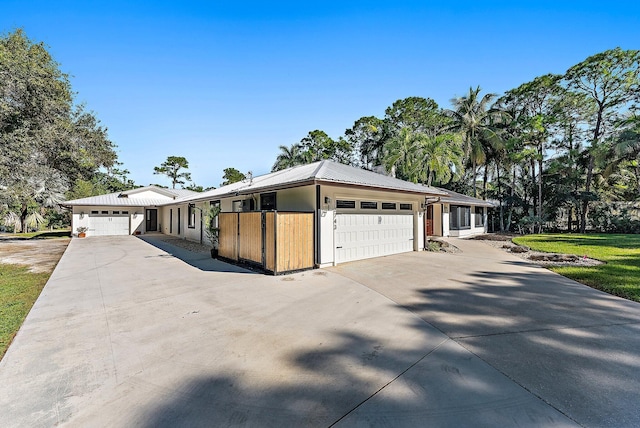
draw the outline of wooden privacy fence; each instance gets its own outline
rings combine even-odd
[[[314,267],[314,213],[294,212],[261,211],[261,212],[219,213],[220,232],[219,237],[219,256],[234,261],[247,262],[258,265],[267,271],[278,274],[312,268]]]

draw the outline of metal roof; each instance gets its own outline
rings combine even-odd
[[[172,202],[176,199],[182,197],[187,197],[197,193],[186,189],[170,189],[160,188],[156,186],[146,186],[121,192],[117,192],[96,196],[66,201],[60,204],[66,206],[128,206],[137,207],[161,205]],[[152,191],[158,194],[158,198],[139,198],[134,195],[145,191]]]
[[[440,198],[440,202],[455,204],[470,205],[490,207],[494,207],[496,205],[489,201],[483,200],[465,195],[449,190],[444,191],[449,195]]]
[[[177,202],[184,202],[214,199],[237,194],[248,194],[271,189],[318,183],[337,184],[346,184],[383,190],[388,190],[429,195],[437,195],[447,196],[443,190],[419,184],[412,183],[370,171],[326,160],[318,162],[302,165],[252,178],[218,188],[181,199]]]

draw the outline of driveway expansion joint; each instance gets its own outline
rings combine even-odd
[[[508,335],[539,332],[568,330],[577,329],[588,329],[602,327],[609,327],[629,325],[640,325],[640,321],[632,321],[628,322],[600,324],[577,326],[572,326],[553,328],[530,329],[524,330],[493,333],[459,336],[449,336],[452,340],[456,341],[460,339],[476,338],[481,337],[487,337]]]
[[[364,404],[386,388],[401,377],[410,370],[427,357],[440,348],[446,343],[450,341],[450,338],[445,339],[428,352],[413,363],[395,377],[359,403],[330,425],[328,427],[333,427]]]

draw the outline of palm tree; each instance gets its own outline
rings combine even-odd
[[[426,183],[429,187],[434,181],[439,184],[444,184],[448,182],[455,176],[460,175],[462,168],[462,159],[464,154],[459,139],[457,140],[455,135],[447,134],[440,134],[442,135],[426,136],[421,141],[420,154],[422,158],[422,164],[426,174]]]
[[[416,183],[423,177],[424,171],[421,167],[420,153],[422,141],[425,137],[424,134],[416,133],[406,126],[400,130],[399,134],[393,137],[384,147],[383,164],[387,171],[395,170],[398,177],[402,179]]]
[[[486,154],[485,143],[492,140],[494,132],[491,125],[495,118],[496,122],[502,114],[498,111],[490,108],[490,104],[496,95],[492,93],[486,94],[480,98],[480,93],[481,89],[478,85],[477,89],[470,88],[468,94],[462,97],[451,99],[454,109],[447,111],[455,121],[451,129],[461,133],[463,140],[465,156],[472,165],[472,180],[474,197],[477,197],[476,178],[477,180],[477,166],[484,163],[486,159]]]
[[[302,157],[301,148],[300,144],[294,144],[289,147],[282,145],[279,146],[280,151],[272,168],[272,172],[281,170],[306,163]]]

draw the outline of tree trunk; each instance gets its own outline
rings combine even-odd
[[[582,207],[580,215],[580,233],[585,233],[586,229],[586,224],[589,206],[589,202],[586,198],[588,193],[590,192],[593,176],[593,171],[595,159],[593,154],[590,154],[585,185],[585,198],[582,202]]]
[[[483,180],[483,194],[482,199],[484,200],[488,199],[486,197],[487,188],[488,176],[488,164],[485,163],[484,169]]]
[[[501,232],[505,231],[504,230],[503,206],[503,199],[501,190],[500,171],[500,163],[498,163],[496,167],[496,172],[498,184],[499,206],[499,227]]]
[[[475,157],[472,161],[472,177],[473,193],[475,198],[477,198],[476,179],[477,172],[476,169],[476,162]]]
[[[513,169],[512,182],[510,195],[511,197],[511,203],[509,209],[508,220],[507,218],[506,228],[507,232],[509,232],[511,227],[511,223],[513,210],[513,202],[515,194],[516,178],[516,174],[517,176],[516,170],[517,166],[515,165],[514,164]]]
[[[26,223],[26,218],[28,214],[27,205],[26,203],[22,203],[21,208],[20,216],[21,230],[22,234],[27,232]]]
[[[542,201],[543,195],[542,197],[543,174],[543,160],[544,146],[544,142],[540,142],[539,148],[538,167],[538,215],[540,219],[539,232],[540,234],[542,231]]]
[[[530,162],[531,166],[532,189],[532,191],[531,197],[532,195],[533,215],[535,216],[540,214],[536,213],[537,207],[537,200],[536,193],[533,189],[534,189],[533,185],[537,182],[536,179],[535,167],[536,167],[534,158],[531,158]]]
[[[602,121],[602,116],[604,108],[601,102],[599,106],[596,125],[593,136],[586,179],[585,186],[585,192],[586,194],[590,193],[593,176],[593,172],[595,160],[593,153],[593,151],[596,147],[600,133],[600,129]],[[582,209],[580,215],[580,233],[586,233],[586,224],[589,207],[589,201],[585,198],[582,202]]]

